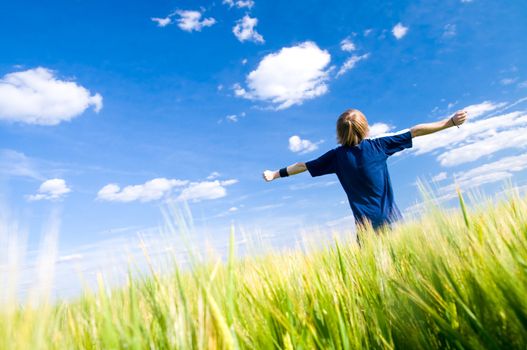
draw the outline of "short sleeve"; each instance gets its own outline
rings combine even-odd
[[[397,134],[378,138],[374,140],[379,144],[379,145],[386,155],[390,156],[398,152],[408,148],[412,148],[412,139],[411,130],[406,132]]]
[[[333,173],[337,172],[336,171],[336,152],[334,148],[324,154],[318,158],[308,162],[306,164],[307,169],[312,177],[315,177]]]

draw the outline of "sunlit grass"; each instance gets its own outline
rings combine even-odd
[[[454,348],[465,349],[526,349],[527,338],[527,199],[513,193],[509,198],[496,204],[482,205],[473,213],[461,202],[461,209],[454,211],[433,207],[418,221],[410,222],[378,235],[368,230],[362,231],[360,249],[351,234],[317,250],[290,250],[237,259],[233,232],[227,261],[210,257],[205,263],[195,259],[191,270],[180,270],[174,260],[174,273],[162,274],[154,270],[143,278],[131,273],[125,287],[109,290],[99,276],[99,291],[87,291],[78,300],[33,306],[5,305],[0,312],[0,348],[5,349],[265,349],[354,349],[377,348],[420,349]],[[182,229],[177,225],[168,225],[174,230]]]

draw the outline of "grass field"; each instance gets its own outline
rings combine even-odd
[[[126,286],[109,291],[101,280],[99,292],[87,292],[79,299],[36,306],[20,306],[14,303],[4,305],[0,311],[0,348],[5,349],[338,349],[392,348],[405,349],[526,349],[527,342],[527,198],[514,193],[499,203],[481,205],[469,212],[461,199],[461,210],[454,211],[431,207],[420,220],[407,223],[378,236],[368,230],[362,231],[362,248],[358,247],[352,235],[315,251],[291,250],[238,259],[233,244],[226,262],[196,263],[191,271],[178,269],[175,263],[173,274],[161,274],[153,271],[149,278],[130,277]]]

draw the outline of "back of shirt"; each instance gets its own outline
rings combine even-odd
[[[307,168],[312,177],[335,173],[347,195],[352,211],[357,222],[370,221],[375,229],[385,224],[389,224],[402,217],[394,201],[393,191],[386,162],[388,157],[404,149],[412,147],[412,140],[411,131],[398,134],[374,139],[366,139],[354,147],[342,146],[333,149],[316,159],[306,163]]]

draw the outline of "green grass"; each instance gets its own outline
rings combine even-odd
[[[109,292],[101,283],[97,293],[88,292],[77,300],[35,307],[6,305],[0,312],[0,348],[5,349],[348,349],[383,348],[414,349],[526,349],[527,342],[527,199],[515,194],[497,204],[482,206],[470,213],[462,202],[459,212],[431,207],[419,221],[407,223],[379,236],[368,230],[362,232],[362,248],[357,246],[352,236],[308,253],[292,250],[238,259],[232,243],[228,261],[195,265],[191,272],[177,269],[171,275],[156,273],[144,278],[130,277],[126,286]]]

